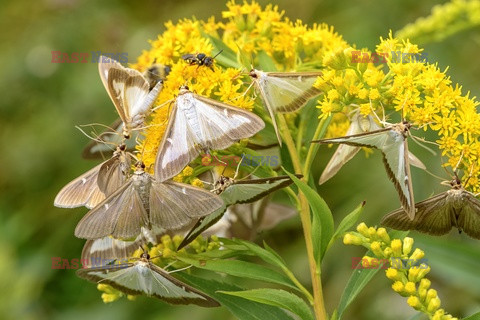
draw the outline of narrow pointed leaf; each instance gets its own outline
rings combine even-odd
[[[239,260],[208,260],[204,261],[187,257],[177,256],[178,259],[184,262],[192,265],[198,268],[225,273],[237,277],[248,278],[273,283],[281,285],[298,290],[296,286],[285,276],[269,268],[256,264]]]
[[[332,242],[339,238],[340,237],[342,237],[345,232],[352,228],[357,222],[363,210],[365,203],[365,201],[358,206],[341,221],[334,234],[332,237]]]
[[[266,289],[257,289],[232,292],[221,291],[221,293],[240,297],[253,301],[261,303],[286,309],[297,315],[303,320],[314,320],[314,318],[311,310],[304,300],[295,295],[283,290],[264,288]]]
[[[236,319],[243,320],[293,320],[292,316],[285,313],[285,311],[277,307],[271,306],[248,300],[236,296],[223,294],[219,292],[220,290],[227,291],[239,291],[244,289],[237,286],[212,280],[208,280],[185,274],[181,275],[182,280],[191,285],[200,288],[204,292],[218,301],[221,305],[225,307],[234,315]]]
[[[295,177],[292,173],[286,172],[304,194],[308,201],[312,212],[312,238],[314,254],[318,263],[321,261],[323,257],[329,242],[332,237],[334,228],[333,216],[327,204],[320,196],[320,195],[304,182]]]

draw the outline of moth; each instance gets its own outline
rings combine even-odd
[[[390,179],[394,184],[404,209],[410,220],[414,220],[415,214],[414,199],[410,167],[409,155],[407,138],[409,130],[412,125],[407,122],[403,122],[396,124],[392,124],[382,129],[374,130],[369,132],[336,138],[311,141],[314,143],[322,143],[324,144],[337,143],[345,144],[357,147],[366,147],[377,148],[382,152],[384,165]]]
[[[322,184],[334,176],[341,168],[344,165],[356,155],[360,149],[360,147],[353,146],[346,144],[340,144],[325,168],[319,180],[319,184]],[[357,110],[352,117],[349,127],[345,135],[348,136],[365,133],[382,129],[374,120],[372,116],[369,115],[365,116],[361,116]],[[414,155],[410,151],[408,154],[410,164],[422,169],[426,169],[425,165]]]
[[[394,229],[403,230],[415,230],[432,235],[443,235],[447,233],[454,227],[458,228],[460,232],[463,231],[472,238],[480,239],[480,201],[471,193],[464,189],[459,179],[457,178],[450,181],[451,189],[416,204],[416,214],[413,220],[408,219],[405,215],[403,209],[399,209],[392,212],[383,217],[381,224]]]
[[[236,204],[247,203],[252,203],[279,189],[288,186],[294,182],[287,176],[281,176],[265,178],[261,178],[246,180],[237,180],[222,175],[214,184],[213,193],[217,194],[223,199],[224,205],[211,214],[200,219],[185,237],[179,247],[181,249],[196,238],[200,234],[219,221],[229,206]],[[300,175],[296,176],[300,178],[304,176]]]
[[[99,71],[102,82],[115,106],[123,125],[122,132],[125,139],[129,139],[132,130],[139,128],[143,125],[145,119],[150,112],[150,108],[157,98],[163,86],[163,82],[159,81],[150,91],[150,84],[140,72],[136,70],[124,67],[114,60],[100,55],[99,66]]]
[[[265,72],[254,69],[252,69],[249,74],[267,109],[271,118],[278,140],[281,146],[281,140],[276,122],[275,114],[279,112],[283,113],[294,112],[298,110],[308,102],[312,98],[321,94],[321,91],[313,86],[318,77],[323,74],[320,72]]]
[[[118,146],[110,159],[103,162],[72,181],[65,186],[61,190],[57,195],[54,201],[55,206],[63,208],[72,208],[84,206],[90,209],[94,207],[104,200],[106,195],[110,194],[117,190],[126,180],[130,170],[131,156],[125,151],[126,147],[125,145]]]
[[[224,205],[221,198],[205,190],[185,184],[171,181],[162,183],[155,179],[148,173],[144,171],[145,165],[140,161],[133,175],[119,188],[84,216],[78,224],[75,230],[75,235],[80,238],[89,239],[96,239],[111,236],[118,239],[130,239],[139,235],[142,227],[150,229],[156,227],[171,230],[179,229],[193,220],[209,214]]]
[[[213,71],[214,71],[213,65],[214,63],[214,59],[224,50],[222,49],[213,57],[207,56],[207,55],[203,53],[193,54],[186,54],[182,56],[183,61],[184,60],[191,65],[205,66],[209,68]]]
[[[94,283],[102,283],[107,284],[118,290],[131,295],[145,295],[154,297],[172,304],[194,304],[205,307],[216,307],[220,305],[217,301],[198,290],[182,282],[171,275],[166,271],[152,263],[150,257],[147,253],[143,253],[137,261],[131,262],[77,270],[77,275],[82,278]]]
[[[103,132],[98,136],[97,141],[91,141],[84,149],[82,153],[82,157],[88,159],[95,159],[104,157],[104,154],[109,151],[108,145],[117,145],[121,143],[126,144],[128,150],[132,150],[134,149],[139,132],[129,129],[125,129],[125,121],[129,122],[123,118],[118,118]],[[148,88],[154,97],[155,100],[161,89],[163,81],[165,80],[171,69],[170,67],[155,63],[142,74],[148,84]],[[99,68],[102,81],[106,89],[111,97],[111,94],[108,83],[108,70],[101,70],[109,67],[103,64],[101,59],[100,61]],[[125,68],[121,65],[111,60],[110,68],[115,67],[119,69],[123,68],[130,71],[126,71],[138,76],[134,69]],[[140,120],[150,112],[147,108],[147,111],[137,116]],[[130,138],[129,140],[125,140],[124,135],[125,131]],[[158,90],[153,91],[157,85],[160,86]],[[112,99],[118,111],[117,103]],[[132,109],[125,114],[131,114]],[[118,114],[121,116],[126,112],[120,113]],[[130,108],[130,104],[127,104],[127,108]],[[145,87],[142,83],[142,88],[146,88]]]
[[[150,243],[154,245],[158,244],[162,235],[166,234],[166,230],[158,228],[154,228],[150,229],[142,227],[141,232],[133,241],[131,241],[116,239],[110,236],[93,240],[87,240],[82,250],[81,261],[89,266],[101,266],[106,264],[106,262],[111,262],[117,260],[127,259],[132,256],[137,249],[142,248]]]
[[[202,152],[206,153],[210,150],[227,148],[240,139],[251,137],[263,128],[265,124],[261,118],[251,112],[222,103],[193,93],[184,85],[180,90],[179,94],[174,103],[169,118],[168,125],[158,150],[155,165],[155,180],[162,182],[176,175]]]

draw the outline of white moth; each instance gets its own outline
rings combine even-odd
[[[312,141],[325,144],[336,143],[346,144],[356,147],[366,147],[377,148],[382,152],[384,165],[390,179],[394,184],[404,209],[410,219],[413,220],[415,214],[414,199],[411,175],[407,137],[411,125],[407,122],[403,122],[396,124],[391,124],[385,128],[363,133],[342,137]]]
[[[162,183],[155,179],[151,175],[144,171],[145,165],[140,162],[131,178],[102,202],[83,217],[78,224],[75,230],[75,235],[80,238],[89,239],[96,239],[111,236],[120,239],[131,239],[139,235],[142,227],[150,228],[155,227],[171,230],[179,229],[188,224],[193,220],[205,216],[221,207],[223,203],[221,198],[205,190],[185,184],[171,181]]]
[[[140,72],[136,70],[124,67],[116,61],[110,58],[100,56],[99,65],[99,71],[102,82],[108,93],[123,123],[123,134],[126,139],[130,139],[130,134],[133,129],[140,128],[143,124],[145,119],[150,112],[150,108],[158,96],[163,86],[163,82],[159,81],[150,91],[150,84]]]
[[[209,150],[224,149],[241,139],[251,137],[263,128],[265,124],[261,118],[251,112],[222,103],[193,93],[184,85],[180,90],[171,111],[168,126],[159,147],[155,163],[155,180],[162,182],[176,175],[202,152],[206,152]]]
[[[264,72],[256,69],[252,69],[249,74],[259,92],[264,104],[268,111],[272,121],[278,140],[281,146],[281,141],[276,122],[275,114],[278,112],[285,113],[297,111],[312,98],[322,93],[321,91],[313,86],[318,77],[323,74],[320,72]]]
[[[125,152],[125,145],[119,145],[109,160],[103,162],[72,181],[62,188],[54,200],[54,205],[58,207],[67,208],[73,208],[83,206],[89,208],[93,208],[105,199],[105,195],[109,195],[118,189],[126,181],[130,168],[130,155]]]
[[[353,146],[346,144],[340,144],[325,168],[319,180],[319,184],[322,184],[334,176],[341,168],[344,165],[356,155],[360,149],[360,147]],[[349,136],[378,130],[382,129],[374,120],[372,116],[361,116],[358,111],[353,114],[350,124],[345,136]],[[425,165],[414,155],[410,152],[408,153],[410,164],[422,169],[426,169]]]
[[[134,295],[145,295],[154,297],[172,304],[195,304],[206,307],[215,307],[219,306],[218,302],[200,291],[184,283],[170,275],[168,272],[152,263],[149,254],[145,253],[136,261],[128,263],[115,264],[99,267],[80,269],[76,272],[78,276],[92,282],[107,284],[127,294]]]

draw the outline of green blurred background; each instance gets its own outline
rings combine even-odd
[[[95,286],[76,277],[73,270],[51,270],[51,257],[79,258],[83,242],[73,236],[74,226],[87,209],[66,210],[53,207],[53,199],[62,186],[96,164],[80,158],[81,149],[89,141],[73,126],[95,122],[108,124],[116,117],[114,109],[101,83],[95,63],[51,64],[51,51],[74,52],[127,52],[132,63],[143,49],[149,49],[148,39],[153,39],[164,30],[164,22],[194,16],[201,20],[213,15],[220,19],[226,3],[220,0],[162,1],[135,1],[49,0],[35,1],[2,1],[0,12],[0,89],[0,137],[3,148],[0,176],[0,319],[131,319],[138,316],[144,319],[232,319],[225,309],[210,310],[188,306],[172,307],[156,300],[140,297],[134,302],[123,300],[104,305]],[[308,23],[323,22],[330,24],[350,43],[373,50],[380,36],[387,37],[389,29],[396,31],[421,16],[428,15],[436,1],[381,1],[351,0],[345,1],[284,0],[275,2],[293,20],[298,18]],[[453,232],[442,238],[425,237],[412,232],[419,246],[425,250],[432,268],[431,279],[446,309],[457,316],[465,316],[479,310],[480,303],[479,242]],[[320,188],[320,192],[331,207],[337,222],[363,200],[368,200],[363,220],[373,225],[378,223],[380,216],[399,206],[394,189],[381,168],[379,155],[377,151],[368,159],[362,156],[356,157],[333,179]],[[478,95],[480,36],[478,28],[465,31],[438,43],[424,45],[430,62],[437,61],[441,70],[450,65],[449,76],[474,95]],[[390,282],[380,272],[361,294],[345,315],[345,319],[405,319],[414,313],[406,304],[406,300],[390,290]],[[327,254],[323,268],[324,294],[329,312],[336,306],[350,273],[351,256],[363,256],[364,250],[337,243]],[[302,281],[308,285],[309,279],[299,220],[296,218],[261,236],[282,254]],[[435,179],[413,168],[416,199],[423,199],[442,189]],[[439,161],[413,145],[412,149],[435,172],[447,177],[439,168]],[[317,177],[333,150],[322,147],[314,168]]]

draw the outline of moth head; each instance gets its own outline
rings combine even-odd
[[[123,143],[118,146],[117,147],[118,150],[121,151],[125,151],[127,149],[125,144]]]
[[[450,181],[450,186],[451,184],[452,189],[456,189],[457,190],[462,189],[462,187],[461,180],[457,177],[456,177]]]
[[[144,171],[146,166],[145,165],[143,162],[144,161],[139,161],[136,163],[136,167],[137,171]]]
[[[146,252],[145,252],[141,254],[140,259],[143,260],[148,260],[146,261],[150,260],[150,255]]]
[[[186,85],[182,85],[179,89],[179,93],[180,95],[190,91],[188,86]]]
[[[256,79],[258,78],[258,74],[256,70],[255,69],[251,69],[249,73],[249,76]]]

